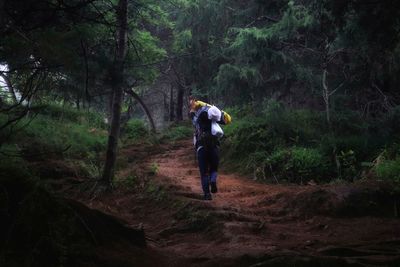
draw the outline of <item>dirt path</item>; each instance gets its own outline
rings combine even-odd
[[[264,262],[262,266],[308,266],[315,261],[316,266],[353,266],[400,266],[400,219],[387,217],[393,210],[390,200],[382,200],[378,197],[372,199],[376,205],[391,206],[386,208],[382,207],[382,214],[375,215],[365,206],[348,206],[345,200],[361,190],[357,196],[364,196],[366,191],[357,187],[345,185],[317,186],[291,186],[262,184],[238,175],[221,173],[218,180],[219,192],[213,195],[213,201],[202,201],[199,175],[190,141],[183,141],[173,147],[151,157],[145,162],[150,169],[157,169],[157,174],[149,179],[156,185],[162,185],[170,197],[169,201],[161,199],[156,205],[137,194],[116,194],[102,201],[88,204],[123,218],[133,226],[142,225],[148,237],[151,248],[167,256],[171,266],[250,266],[257,263]],[[156,186],[153,193],[162,193],[161,189]],[[359,198],[357,203],[364,203],[364,198]]]

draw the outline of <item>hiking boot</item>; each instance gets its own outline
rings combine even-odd
[[[212,198],[211,194],[205,194],[204,196],[204,200],[212,200]]]
[[[216,182],[212,182],[210,183],[211,187],[211,192],[213,193],[217,193],[218,191]]]

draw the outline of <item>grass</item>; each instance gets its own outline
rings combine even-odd
[[[31,121],[29,125],[14,135],[9,142],[15,144],[23,150],[33,155],[51,152],[61,153],[68,157],[89,158],[93,158],[94,154],[104,150],[106,142],[106,131],[94,128],[89,125],[73,123],[74,122],[63,122],[40,115]],[[20,123],[27,123],[29,119],[23,119]]]
[[[107,132],[104,127],[100,122],[101,115],[93,113],[74,110],[67,108],[63,108],[53,105],[40,109],[36,116],[23,118],[16,124],[3,130],[1,135],[6,136],[9,131],[12,133],[0,147],[0,155],[1,165],[8,166],[5,172],[6,175],[15,175],[12,173],[23,171],[26,173],[25,178],[40,176],[44,179],[55,178],[51,176],[64,175],[74,175],[78,177],[97,178],[100,176],[101,168],[100,154],[104,152],[107,139]],[[58,169],[59,165],[55,166],[50,163],[54,160],[58,161],[62,168]],[[0,116],[0,123],[6,119],[5,116]],[[38,162],[33,165],[29,162]],[[49,171],[42,172],[43,168]]]

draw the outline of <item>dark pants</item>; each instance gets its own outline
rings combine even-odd
[[[217,178],[217,174],[219,162],[219,154],[218,147],[217,147],[206,149],[204,147],[200,147],[197,152],[198,161],[201,179],[202,188],[205,195],[206,194],[210,194],[210,190],[209,185],[210,181],[212,182],[216,182]]]

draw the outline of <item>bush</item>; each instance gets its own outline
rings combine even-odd
[[[127,138],[132,140],[135,141],[142,140],[149,136],[149,132],[145,124],[142,120],[138,119],[132,119],[130,120],[129,120],[124,128],[123,133]]]
[[[287,163],[287,168],[292,174],[292,181],[299,182],[305,182],[313,179],[318,181],[329,180],[323,175],[326,175],[327,161],[323,155],[316,149],[311,148],[293,147],[291,151],[290,157]]]
[[[376,165],[374,169],[376,174],[378,178],[383,179],[395,181],[395,182],[400,183],[400,157],[398,157],[394,160],[385,160],[377,165]]]
[[[25,158],[30,158],[38,160],[44,157],[62,156],[65,155],[70,157],[87,158],[93,158],[95,154],[105,149],[107,134],[105,130],[100,127],[104,126],[101,115],[96,113],[79,111],[70,107],[62,107],[58,105],[50,105],[43,108],[38,108],[39,112],[37,115],[23,118],[19,120],[13,125],[8,126],[0,132],[0,136],[6,136],[6,142],[11,145],[17,148],[16,154],[22,153]],[[7,118],[3,115],[0,120],[4,121]]]
[[[400,183],[400,144],[395,143],[385,149],[379,156],[375,161],[376,163],[373,168],[376,175],[379,179],[390,180],[395,182]]]
[[[272,175],[278,174],[282,178],[290,182],[303,183],[311,180],[322,181],[329,179],[328,166],[328,162],[325,156],[321,154],[319,150],[313,148],[295,147],[291,148],[287,148],[275,150],[271,155],[267,157],[265,162],[268,166]]]
[[[175,141],[185,139],[191,137],[193,133],[193,129],[191,126],[187,125],[179,125],[177,126],[173,126],[167,129],[165,133],[163,134],[162,139],[165,139],[169,141]]]
[[[225,128],[226,139],[223,148],[224,158],[230,158],[230,166],[245,172],[257,172],[265,176],[266,174],[278,176],[293,181],[314,179],[320,181],[328,181],[334,177],[351,181],[360,176],[364,164],[372,161],[378,152],[383,146],[392,144],[396,140],[391,129],[395,127],[399,112],[395,110],[384,118],[375,118],[367,120],[358,113],[350,111],[341,111],[332,113],[332,131],[328,128],[323,114],[309,110],[290,109],[278,102],[271,100],[263,102],[258,113],[253,110],[247,116],[246,109],[234,108],[234,112],[243,111],[245,114],[237,114],[236,120]]]
[[[249,119],[243,119],[235,122],[229,125],[224,128],[226,140],[224,142],[224,151],[230,159],[242,163],[240,167],[244,167],[244,165],[249,165],[250,155],[261,151],[273,151],[278,146],[284,144],[284,140],[269,129],[265,121],[259,118],[251,120]]]
[[[91,129],[88,125],[72,123],[64,123],[41,116],[39,116],[31,121],[27,127],[17,133],[12,141],[22,146],[21,148],[29,154],[45,154],[49,152],[60,152],[65,150],[65,154],[74,157],[86,157],[93,153],[99,152],[104,150],[107,136],[105,130]],[[28,121],[28,119],[24,119],[21,123]]]
[[[265,101],[263,105],[261,115],[256,117],[252,114],[248,116],[242,114],[242,118],[235,120],[232,124],[225,127],[225,133],[226,139],[223,150],[225,157],[233,160],[236,167],[245,172],[254,171],[254,168],[259,168],[259,164],[272,164],[268,161],[276,161],[275,158],[283,157],[288,153],[288,149],[294,146],[302,146],[306,147],[314,145],[318,143],[324,129],[322,117],[318,113],[305,110],[288,110],[281,104],[275,101]]]

